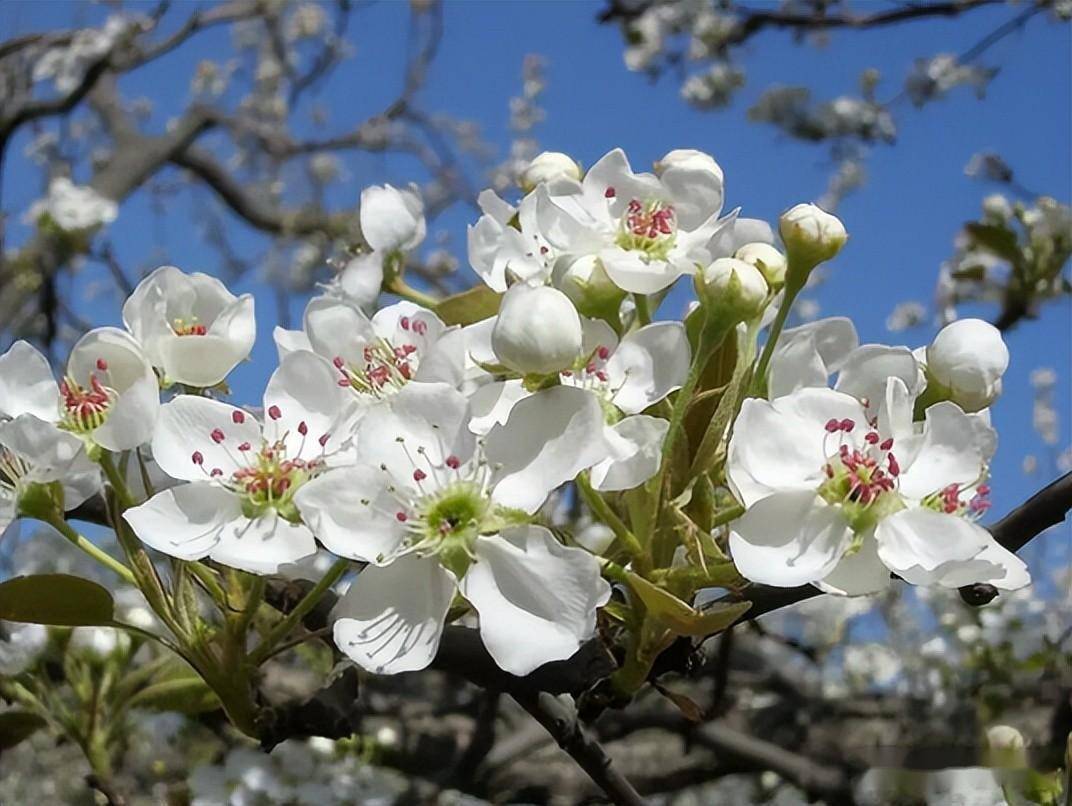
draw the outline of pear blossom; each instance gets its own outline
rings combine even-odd
[[[762,311],[769,292],[768,285],[760,271],[748,262],[734,258],[719,258],[697,275],[697,291],[706,306],[713,309],[730,310],[742,318],[752,318]]]
[[[560,152],[545,152],[541,153],[531,160],[519,176],[519,184],[523,191],[530,192],[539,184],[553,181],[562,178],[578,181],[582,179],[582,171],[579,165],[569,156]]]
[[[781,586],[815,583],[830,592],[852,595],[875,592],[888,586],[891,571],[914,584],[965,585],[970,579],[1015,588],[1028,581],[1021,562],[1001,547],[974,521],[986,508],[985,461],[975,439],[977,424],[953,403],[939,403],[929,408],[922,426],[912,426],[913,397],[899,378],[890,378],[878,416],[872,417],[857,397],[825,388],[804,388],[770,401],[751,399],[744,402],[729,445],[728,474],[731,485],[748,511],[731,525],[730,551],[741,574],[754,581]]]
[[[45,214],[55,226],[67,232],[83,232],[114,221],[118,213],[118,207],[115,201],[103,196],[90,186],[75,185],[68,177],[56,177],[50,182],[47,196],[35,202],[26,213],[25,218],[28,222],[38,222]]]
[[[275,573],[280,567],[313,554],[317,547],[312,533],[302,522],[293,498],[303,486],[337,462],[348,461],[345,449],[350,434],[338,429],[346,414],[347,395],[337,382],[334,368],[322,358],[305,350],[286,356],[270,379],[264,395],[264,422],[244,410],[213,399],[184,394],[163,405],[152,443],[153,455],[162,470],[185,483],[158,493],[148,501],[125,512],[124,516],[142,542],[167,555],[186,560],[206,558],[253,573]]]
[[[423,202],[417,186],[411,183],[408,188],[398,189],[389,184],[365,188],[361,193],[359,219],[362,235],[370,251],[356,256],[348,262],[339,276],[336,289],[344,297],[362,307],[372,305],[378,297],[384,280],[387,261],[399,259],[404,253],[417,248],[427,236]]]
[[[99,491],[101,483],[99,468],[87,458],[84,443],[77,437],[30,413],[23,413],[10,420],[0,419],[0,535],[19,516],[19,498],[29,485],[58,483],[62,491],[62,507],[68,511],[76,508]]]
[[[986,408],[1001,394],[1002,377],[1009,364],[1009,352],[998,329],[986,322],[978,319],[962,319],[951,323],[942,329],[925,351],[928,380],[942,398],[954,401],[966,411],[973,412]]]
[[[690,365],[690,350],[684,326],[677,322],[659,322],[639,328],[620,339],[612,328],[601,320],[583,319],[583,346],[570,368],[560,372],[560,383],[587,391],[598,399],[604,413],[603,436],[609,448],[609,455],[591,468],[591,485],[600,492],[630,489],[652,477],[659,468],[662,444],[669,427],[667,420],[641,413],[683,385]],[[486,434],[494,425],[505,423],[517,402],[530,396],[518,379],[484,384],[472,392],[470,399],[473,412],[469,427],[475,434]]]
[[[210,387],[220,383],[238,363],[248,358],[255,340],[254,300],[251,293],[236,297],[218,279],[202,273],[187,274],[172,266],[162,266],[141,281],[122,307],[125,326],[142,346],[147,357],[167,381],[198,387]]]
[[[519,283],[508,290],[504,296],[491,334],[492,348],[500,363],[521,374],[547,374],[556,373],[572,365],[581,350],[583,334],[580,318],[570,300],[562,291],[549,287],[529,287]]]
[[[277,327],[274,334],[280,358],[299,350],[312,351],[329,361],[338,371],[337,385],[350,391],[362,409],[392,395],[409,382],[441,382],[456,386],[464,380],[466,360],[465,339],[461,328],[446,326],[435,313],[406,300],[384,308],[370,318],[353,302],[330,296],[313,298],[307,305],[303,319],[303,331],[288,331]]]
[[[127,333],[117,328],[103,327],[90,330],[72,348],[63,380],[57,384],[46,358],[28,343],[19,340],[0,359],[0,416],[12,417],[29,413],[104,449],[116,451],[131,449],[150,440],[159,407],[159,389],[156,375],[137,342]]]
[[[626,292],[649,294],[665,289],[683,275],[694,273],[697,264],[707,264],[714,257],[707,247],[721,234],[733,229],[736,212],[720,220],[723,197],[722,178],[704,166],[668,165],[659,176],[634,173],[624,153],[619,148],[602,157],[584,176],[579,194],[553,195],[550,189],[542,186],[535,191],[538,228],[554,249],[577,257],[596,253],[609,277]]]
[[[550,278],[557,254],[539,228],[536,214],[537,198],[535,193],[527,194],[516,207],[506,202],[491,190],[485,190],[478,197],[478,203],[483,213],[475,225],[470,225],[467,230],[468,255],[471,266],[490,289],[501,293],[506,291],[510,282],[520,281],[536,285],[545,284]],[[575,189],[570,186],[558,192],[569,191]]]
[[[482,639],[497,664],[510,673],[524,674],[546,662],[569,657],[594,631],[596,609],[607,601],[609,590],[593,557],[581,549],[563,547],[545,528],[529,524],[528,514],[537,511],[552,490],[607,455],[599,430],[603,415],[595,398],[578,389],[557,386],[516,403],[507,420],[479,441],[469,428],[470,408],[465,396],[444,384],[411,384],[360,422],[356,436],[357,464],[325,473],[302,487],[294,498],[304,518],[322,543],[338,555],[370,562],[338,605],[334,633],[336,645],[362,667],[383,674],[426,668],[435,655],[447,611],[457,591],[477,609]]]
[[[817,264],[831,259],[838,254],[848,238],[844,225],[837,217],[812,204],[799,204],[782,214],[779,223],[779,230],[790,260],[799,260],[802,266],[809,271]]]
[[[786,256],[769,243],[758,242],[744,244],[735,252],[734,257],[752,265],[759,270],[769,285],[774,286],[779,286],[784,284],[787,267]]]

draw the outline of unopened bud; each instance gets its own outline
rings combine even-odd
[[[497,320],[492,332],[492,347],[499,361],[507,367],[523,375],[536,374],[543,375],[556,373],[571,366],[582,350],[582,330],[580,318],[572,302],[562,291],[549,287],[529,287],[521,283],[511,287],[504,295]]]
[[[723,172],[721,168],[711,155],[695,149],[674,149],[666,154],[663,158],[654,163],[655,173],[660,176],[669,168],[680,168],[690,170],[701,170],[714,174],[719,180],[723,180]]]
[[[1000,395],[1002,388],[1002,376],[1009,364],[1009,353],[1000,332],[987,322],[977,319],[962,319],[951,323],[941,330],[926,350],[927,398],[929,402],[945,399],[956,403],[965,411],[971,413],[986,408]]]
[[[572,262],[564,273],[559,283],[560,290],[567,295],[581,314],[589,317],[606,319],[613,322],[617,318],[620,305],[625,294],[608,276],[597,255],[587,255]]]
[[[787,264],[785,255],[771,245],[760,242],[744,244],[733,256],[755,267],[759,271],[770,286],[777,287],[784,284]]]
[[[520,174],[519,183],[522,190],[527,193],[532,191],[538,184],[550,182],[557,179],[565,178],[579,181],[582,177],[581,167],[570,157],[564,153],[547,151],[537,155]]]
[[[768,294],[768,286],[759,270],[749,263],[736,258],[719,258],[696,276],[697,293],[710,318],[712,313],[723,319],[726,314],[731,314],[736,322],[751,319],[762,311]]]
[[[830,260],[838,254],[847,240],[847,233],[843,224],[837,217],[812,204],[798,204],[783,214],[779,222],[780,235],[785,245],[790,265],[797,271],[809,272],[819,263]]]
[[[1014,727],[1007,725],[994,725],[986,730],[987,751],[987,759],[989,766],[1004,768],[1022,768],[1027,766],[1026,742],[1022,734]]]

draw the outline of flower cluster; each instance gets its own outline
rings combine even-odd
[[[571,655],[598,632],[629,646],[618,688],[635,691],[657,653],[675,635],[706,635],[725,627],[741,613],[700,606],[703,588],[810,584],[846,596],[879,592],[895,575],[911,583],[955,587],[981,581],[1012,590],[1028,583],[1025,566],[975,522],[988,509],[987,471],[997,443],[987,411],[998,395],[1009,355],[997,331],[976,319],[954,322],[924,349],[859,343],[851,321],[837,318],[784,330],[789,311],[813,268],[836,257],[849,237],[839,219],[808,203],[783,214],[777,227],[724,210],[724,172],[709,154],[679,148],[640,173],[615,149],[586,170],[565,154],[541,153],[521,174],[522,197],[510,202],[487,190],[468,238],[469,260],[485,286],[440,303],[403,282],[407,256],[426,236],[423,204],[416,188],[372,187],[361,193],[361,237],[336,281],[307,303],[301,330],[275,330],[279,360],[257,409],[228,403],[227,375],[250,354],[256,332],[252,297],[236,296],[211,277],[164,266],[143,279],[123,307],[124,328],[98,327],[77,342],[59,381],[40,352],[19,341],[0,360],[0,518],[30,515],[66,529],[63,514],[109,486],[111,505],[142,544],[185,563],[204,561],[257,575],[292,574],[324,549],[341,560],[320,585],[348,584],[333,613],[336,646],[365,669],[390,674],[428,667],[450,621],[473,625],[499,667],[518,676]],[[550,516],[557,507],[582,505],[612,536],[595,546]],[[672,285],[689,276],[698,298],[682,322],[655,319]],[[153,606],[172,630],[200,640],[166,604]],[[383,291],[403,299],[370,312]],[[125,483],[122,467],[140,469],[138,486]]]

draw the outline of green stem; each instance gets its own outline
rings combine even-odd
[[[641,294],[633,294],[636,310],[637,321],[641,327],[651,323],[652,319],[652,312],[648,296]]]
[[[111,570],[131,585],[136,585],[136,579],[131,569],[107,553],[76,531],[61,517],[57,514],[50,518],[47,522],[74,545],[95,560]]]
[[[768,367],[779,338],[796,297],[804,287],[804,278],[791,283],[788,278],[793,273],[789,273],[784,290],[783,302],[769,331],[767,341],[753,377],[753,390],[758,390],[766,387],[766,378]]]
[[[745,511],[745,507],[737,504],[719,512],[712,518],[711,525],[712,529],[726,524],[740,517]]]
[[[592,488],[587,473],[582,473],[577,476],[576,484],[582,498],[589,507],[611,530],[629,554],[634,558],[643,554],[643,547],[626,525],[599,493]]]
[[[273,627],[250,655],[250,660],[256,665],[258,665],[269,655],[276,644],[288,635],[315,606],[335,583],[342,577],[350,563],[346,560],[339,560],[326,572],[324,576],[295,607],[290,613]]]
[[[433,308],[438,304],[439,299],[427,293],[414,288],[407,283],[400,277],[397,277],[388,283],[385,290],[407,300],[428,308]]]
[[[99,459],[99,463],[112,487],[120,507],[120,513],[134,505],[134,501],[124,480],[116,466],[111,452],[103,451]]]

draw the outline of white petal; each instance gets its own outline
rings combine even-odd
[[[437,559],[407,555],[384,567],[369,565],[358,576],[335,609],[334,639],[336,646],[362,668],[381,675],[424,669],[436,655],[446,615],[455,591],[454,578],[440,566]]]
[[[0,416],[12,418],[24,413],[32,414],[43,420],[55,422],[59,414],[59,390],[47,360],[38,350],[28,343],[20,340],[15,342],[7,352],[0,356]]]
[[[506,423],[513,408],[516,403],[532,394],[525,389],[520,378],[505,381],[487,383],[475,390],[469,397],[472,415],[469,425],[471,431],[477,435],[486,435],[494,426]]]
[[[650,259],[638,251],[622,249],[616,245],[599,251],[599,257],[608,276],[620,288],[631,293],[651,294],[669,287],[686,272],[686,267],[666,260]]]
[[[669,427],[669,420],[643,415],[635,415],[626,418],[604,432],[613,455],[591,468],[591,483],[594,488],[601,491],[614,491],[631,489],[640,485],[655,475],[660,466],[662,446]]]
[[[742,575],[755,582],[783,587],[788,587],[817,582],[830,574],[841,559],[851,540],[852,534],[848,524],[837,508],[826,504],[811,491],[776,493],[752,505],[740,519],[731,524],[730,549],[733,560]]]
[[[209,387],[220,383],[237,364],[248,357],[254,343],[256,334],[253,296],[246,294],[230,303],[215,317],[205,335],[169,336],[159,341],[160,357],[165,375],[173,381],[196,387]]]
[[[378,250],[351,258],[338,277],[338,289],[346,301],[362,307],[368,307],[374,304],[379,296],[383,281],[383,268],[384,254]]]
[[[849,354],[841,368],[835,389],[867,402],[869,412],[875,412],[883,399],[888,380],[895,377],[903,381],[910,394],[914,396],[922,385],[922,374],[912,353],[907,347],[892,347],[876,344],[867,344],[859,347]]]
[[[723,177],[710,170],[671,166],[662,171],[660,179],[673,198],[675,216],[680,227],[687,231],[693,230],[720,212],[723,204]]]
[[[445,464],[447,457],[455,456],[463,466],[470,459],[475,448],[475,437],[469,429],[469,411],[467,399],[456,390],[444,384],[409,383],[392,398],[386,406],[379,406],[367,413],[360,423],[356,440],[359,460],[375,468],[383,466],[393,482],[403,489],[415,489],[414,473],[418,470],[430,477],[421,489],[428,490],[446,473]]]
[[[424,239],[426,225],[423,215],[423,205],[415,185],[407,189],[396,189],[390,185],[366,187],[361,193],[360,216],[361,229],[366,243],[375,250],[413,249]]]
[[[453,327],[442,333],[426,350],[423,354],[419,354],[419,364],[413,380],[423,382],[440,382],[457,387],[465,381],[467,336],[463,328]]]
[[[170,556],[186,560],[202,559],[212,551],[235,521],[243,520],[239,498],[218,485],[204,482],[181,485],[158,493],[145,503],[127,510],[123,515],[140,540],[152,548]]]
[[[826,386],[829,375],[839,369],[859,343],[852,321],[843,317],[833,317],[786,330],[782,334],[772,356],[770,367],[769,388],[771,399],[789,394],[799,387]]]
[[[882,592],[890,586],[890,571],[878,556],[876,540],[873,533],[863,535],[863,541],[859,550],[854,554],[844,556],[834,569],[816,585],[825,592],[851,596],[867,595]]]
[[[955,403],[941,402],[928,408],[921,439],[913,447],[911,455],[906,457],[898,453],[896,442],[893,449],[902,464],[899,492],[906,497],[918,500],[951,484],[966,485],[978,480],[983,470],[983,457],[975,442],[976,429],[971,419]]]
[[[684,326],[676,322],[659,322],[641,328],[625,337],[609,359],[606,368],[612,389],[617,389],[613,396],[613,402],[626,414],[637,414],[682,386],[687,375],[690,362],[690,350]]]
[[[377,468],[366,466],[354,466],[331,470],[301,486],[293,498],[304,520],[324,546],[339,556],[357,560],[380,563],[389,561],[406,535],[405,524],[396,517],[403,510],[386,489],[384,473]]]
[[[376,338],[371,321],[356,305],[343,299],[324,296],[311,299],[306,307],[303,319],[304,327],[311,349],[331,362],[338,356],[348,364],[364,366],[364,349]]]
[[[946,563],[969,560],[977,555],[987,546],[989,535],[985,530],[961,517],[922,508],[914,508],[900,511],[883,519],[876,528],[879,556],[890,569],[913,584],[932,584],[940,578],[934,572]]]
[[[460,583],[461,592],[478,611],[482,641],[500,668],[514,675],[525,675],[547,662],[566,659],[573,655],[582,643],[594,634],[597,608],[605,604],[610,597],[610,586],[601,578],[598,564],[593,556],[581,549],[562,546],[547,529],[536,525],[506,529],[501,536],[479,537],[473,547],[477,558]]]
[[[560,386],[539,392],[515,404],[505,425],[494,427],[488,434],[485,444],[486,456],[493,469],[493,498],[499,504],[534,512],[542,505],[552,490],[606,457],[609,449],[603,434],[603,414],[597,396],[581,389]]]
[[[264,395],[264,437],[270,441],[282,440],[286,444],[289,457],[313,458],[341,447],[351,436],[339,428],[350,402],[350,396],[338,384],[338,374],[333,366],[321,356],[310,352],[300,351],[285,357],[271,376]],[[326,434],[330,440],[323,443],[319,442]]]
[[[152,444],[153,456],[162,470],[173,478],[191,481],[204,481],[213,469],[219,468],[225,477],[229,477],[243,462],[238,446],[248,442],[254,450],[260,449],[261,441],[261,428],[255,418],[240,409],[221,402],[193,395],[181,395],[162,406]],[[212,434],[218,430],[224,439],[217,443]],[[195,452],[200,453],[201,463],[193,461]]]
[[[310,556],[317,551],[313,535],[304,524],[294,524],[278,516],[274,510],[269,509],[254,520],[243,517],[229,523],[222,532],[220,541],[210,550],[210,557],[217,562],[255,574],[276,574],[281,566],[293,563]]]
[[[1002,590],[1017,590],[1031,584],[1031,578],[1025,562],[990,538],[982,551],[970,560],[949,562],[941,566],[935,574],[937,583],[945,587],[956,588],[977,583],[989,583]]]
[[[311,351],[313,348],[306,333],[301,330],[289,330],[276,326],[273,330],[273,338],[276,345],[279,360],[292,352],[303,350]]]

